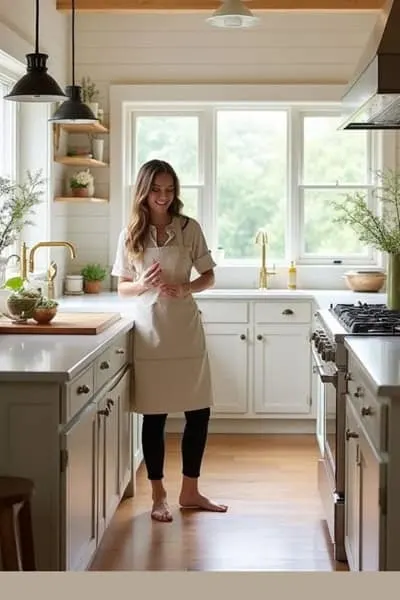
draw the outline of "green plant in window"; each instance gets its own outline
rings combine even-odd
[[[349,225],[355,232],[361,242],[389,254],[400,254],[400,173],[394,170],[378,171],[377,176],[381,183],[375,194],[381,208],[376,215],[368,204],[367,194],[358,192],[348,193],[331,201],[337,214],[335,223]]]

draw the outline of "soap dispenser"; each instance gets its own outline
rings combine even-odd
[[[290,266],[288,270],[288,288],[291,289],[296,289],[297,285],[296,286],[297,271],[296,266],[294,261],[290,261]]]

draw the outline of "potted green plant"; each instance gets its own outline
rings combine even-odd
[[[348,225],[354,230],[360,241],[374,248],[387,254],[388,259],[387,288],[387,305],[389,309],[400,310],[400,172],[389,169],[382,172],[377,172],[377,176],[381,183],[377,188],[375,194],[381,208],[376,215],[369,206],[367,195],[359,192],[347,193],[344,198],[335,199],[332,204],[337,213],[335,222]]]
[[[84,289],[85,293],[94,294],[99,294],[101,287],[101,283],[105,278],[107,274],[107,270],[99,264],[95,263],[91,263],[84,266],[81,271],[81,274],[84,280]]]
[[[88,75],[87,77],[82,77],[81,82],[81,93],[82,101],[89,106],[96,118],[98,117],[99,104],[98,102],[99,92],[95,84]]]
[[[14,244],[17,240],[19,235],[25,226],[34,224],[31,219],[35,213],[34,209],[42,202],[45,181],[42,177],[42,172],[38,171],[33,174],[27,170],[26,180],[21,183],[8,178],[0,177],[0,286],[3,285],[6,277],[6,268],[11,256],[8,256],[6,250]]]
[[[93,188],[94,184],[94,179],[88,168],[86,169],[75,173],[71,176],[69,182],[72,194],[75,197],[88,197],[92,196],[94,192]]]
[[[42,324],[46,324],[51,322],[57,313],[58,302],[52,299],[49,299],[43,296],[42,296],[37,303],[33,310],[32,317],[37,323]]]

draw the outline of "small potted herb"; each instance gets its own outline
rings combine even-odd
[[[99,264],[86,264],[81,271],[84,281],[84,289],[85,293],[94,294],[99,294],[101,287],[101,283],[105,278],[107,274],[107,270]]]
[[[50,323],[57,313],[58,302],[52,299],[49,299],[45,297],[41,297],[35,307],[33,311],[32,317],[37,323],[41,324],[45,324]]]

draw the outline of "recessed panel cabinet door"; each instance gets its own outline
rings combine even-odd
[[[66,464],[62,467],[63,473],[62,483],[65,488],[65,518],[61,521],[65,526],[64,534],[65,570],[81,570],[85,569],[96,549],[97,494],[97,403],[90,403],[79,419],[63,436],[63,445],[66,451]]]
[[[360,466],[359,428],[357,418],[354,413],[354,409],[348,397],[346,397],[346,435],[345,460],[345,546],[348,563],[351,571],[360,571],[360,525],[361,511]]]
[[[256,413],[309,414],[311,409],[311,365],[310,332],[309,326],[299,325],[277,325],[263,326],[257,325],[255,333],[254,347],[255,351],[254,374],[255,404],[254,409]]]
[[[248,396],[249,356],[249,335],[247,326],[238,324],[205,324],[205,328],[207,349],[210,361],[212,384],[214,399],[213,413],[246,413],[248,409],[247,400]]]

